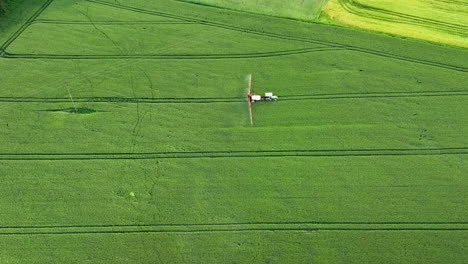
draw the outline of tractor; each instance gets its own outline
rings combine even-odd
[[[251,93],[248,94],[248,98],[250,102],[268,101],[277,101],[279,97],[272,94],[274,93],[268,92],[264,94],[266,95],[264,96],[258,95]]]

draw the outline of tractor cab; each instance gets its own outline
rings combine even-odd
[[[265,92],[265,96],[262,96],[254,94],[250,94],[248,95],[250,102],[267,101],[277,101],[279,97],[272,94],[274,93],[268,92],[266,94]]]
[[[278,100],[278,96],[273,95],[273,93],[269,92],[265,93],[265,95],[264,100],[267,101],[276,101]]]

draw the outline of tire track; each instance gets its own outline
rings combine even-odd
[[[292,20],[304,22],[306,20],[302,19],[285,16],[269,14],[263,14],[261,13],[248,11],[234,8],[205,3],[193,1],[191,0],[172,0],[181,3],[212,8],[225,10],[242,13],[251,14],[259,16],[265,16]],[[323,8],[327,2],[329,0],[319,0],[321,1],[320,8],[316,8],[316,14],[314,14],[314,19],[318,18],[320,12]]]
[[[247,100],[242,97],[202,98],[148,98],[140,97],[142,98],[130,97],[74,97],[74,102],[87,103],[137,103],[160,104],[180,104],[203,103],[229,103],[244,102]],[[69,103],[70,99],[65,97],[61,98],[28,97],[0,97],[0,103]]]
[[[466,2],[455,0],[438,0],[435,2],[442,2],[450,4],[455,4],[464,6],[468,6],[468,2]]]
[[[349,47],[348,50],[351,50],[367,54],[372,55],[389,58],[413,63],[447,69],[460,72],[468,72],[468,68],[456,66],[453,65],[436,62],[426,60],[416,59],[398,55],[387,53],[375,51],[367,49],[363,49],[358,47]]]
[[[468,96],[468,91],[423,91],[419,92],[380,92],[358,93],[344,93],[334,94],[298,95],[281,95],[281,101],[312,100],[325,100],[348,99],[359,99],[382,98],[406,98],[429,97],[441,97],[464,96]]]
[[[319,52],[343,50],[343,48],[327,47],[323,48],[308,48],[291,50],[270,52],[256,53],[222,54],[185,54],[173,55],[153,54],[131,55],[68,55],[46,54],[14,54],[6,52],[3,57],[6,58],[39,59],[153,59],[166,60],[170,59],[175,60],[190,60],[194,59],[198,60],[219,59],[240,59],[263,58],[302,54],[306,53]]]
[[[355,15],[369,18],[391,22],[397,21],[403,23],[417,25],[423,24],[428,27],[458,35],[464,36],[468,36],[468,29],[466,26],[459,24],[449,23],[441,21],[410,15],[370,6],[359,3],[354,0],[339,0],[340,5],[348,12]],[[368,10],[377,14],[371,15],[361,10]],[[390,17],[386,17],[378,14],[388,15]]]
[[[342,44],[328,41],[316,40],[308,38],[294,37],[276,33],[266,32],[259,31],[220,23],[188,17],[175,15],[132,7],[118,4],[114,4],[97,0],[86,0],[86,1],[104,5],[116,8],[119,8],[139,13],[149,14],[187,21],[194,22],[199,24],[221,28],[236,31],[258,35],[294,41],[324,45],[330,47],[344,48],[353,51],[388,58],[431,66],[462,72],[468,72],[468,68],[437,62],[413,58],[370,49],[368,49],[356,46]]]
[[[111,230],[87,231],[47,232],[34,232],[26,233],[22,232],[14,233],[0,233],[1,236],[10,235],[18,236],[19,235],[61,235],[106,234],[123,234],[146,233],[203,233],[226,232],[276,232],[281,231],[292,232],[296,231],[297,232],[339,231],[468,231],[468,228],[240,228],[238,229],[218,229],[204,230],[206,229],[180,230]]]
[[[313,231],[468,231],[468,226],[464,223],[458,223],[454,222],[449,224],[442,222],[430,223],[400,223],[396,222],[392,223],[367,222],[363,223],[344,222],[344,224],[339,222],[272,222],[265,222],[261,223],[236,223],[218,224],[214,223],[204,224],[170,224],[166,225],[162,224],[148,225],[96,225],[54,226],[0,227],[0,235],[65,235],[88,234],[120,234],[143,233],[195,233],[204,232],[208,233],[217,232],[241,232],[296,231],[300,232]]]
[[[386,156],[415,156],[438,155],[464,155],[468,154],[468,147],[460,147],[458,148],[439,148],[417,149],[348,149],[326,150],[266,150],[250,151],[246,150],[234,151],[210,151],[188,152],[159,152],[137,153],[0,153],[0,160],[9,161],[40,161],[87,160],[133,160],[156,159],[170,159],[213,158],[256,158],[279,157],[363,157]]]
[[[418,97],[441,97],[464,96],[468,96],[468,91],[417,91],[413,92],[379,92],[357,93],[314,94],[288,95],[281,95],[281,101],[306,100],[320,100],[343,99],[355,99],[378,98],[395,98]],[[89,103],[137,103],[160,104],[166,103],[171,104],[209,103],[230,103],[245,102],[245,97],[209,97],[165,98],[131,97],[74,97],[74,102]],[[56,98],[38,97],[0,97],[0,103],[69,103],[70,101],[69,97]]]
[[[258,221],[254,222],[239,222],[205,223],[172,223],[150,224],[105,224],[83,225],[53,225],[21,226],[0,226],[0,229],[49,229],[72,228],[122,228],[128,227],[132,228],[149,227],[178,227],[191,226],[195,227],[202,226],[233,226],[256,225],[468,225],[468,222],[464,221]]]
[[[101,25],[124,25],[157,24],[195,24],[194,22],[174,21],[95,21],[91,22],[87,21],[77,21],[57,20],[37,19],[33,21],[33,24],[49,24],[66,25],[70,24],[85,25],[94,25],[92,24]]]
[[[444,27],[455,30],[459,30],[466,34],[468,29],[467,25],[446,22],[438,20],[411,15],[380,8],[374,7],[368,5],[364,5],[359,3],[354,0],[341,0],[344,1],[348,1],[354,4],[356,7],[374,11],[406,19],[408,21],[414,21],[429,24],[431,24],[435,26]]]
[[[148,10],[134,7],[97,0],[86,0],[86,1],[115,8],[122,9],[138,13],[170,18],[175,19],[182,21],[191,22],[203,25],[211,26],[219,28],[253,34],[258,35],[271,37],[281,39],[319,44],[325,45],[333,47],[343,47],[343,45],[338,44],[330,42],[308,39],[306,38],[294,37],[280,34],[265,32],[258,31],[246,28],[209,21],[190,17],[171,14],[158,11]]]
[[[468,72],[468,68],[443,63],[424,60],[407,57],[355,46],[340,44],[335,42],[315,40],[306,38],[294,37],[275,33],[263,32],[245,28],[197,19],[188,17],[180,16],[154,11],[147,10],[118,4],[114,4],[97,0],[85,0],[94,3],[127,10],[139,13],[148,14],[166,17],[174,19],[178,19],[182,21],[195,23],[242,32],[276,38],[324,45],[330,47],[334,47],[378,56],[388,58],[442,68],[463,72]],[[89,55],[65,55],[43,54],[13,54],[6,52],[6,48],[30,25],[27,25],[24,29],[20,29],[14,39],[9,42],[8,41],[0,47],[0,56],[6,58],[52,59],[133,59],[150,58],[146,56],[142,57],[126,56],[123,57],[111,55],[108,57],[101,58],[97,56],[90,57]],[[43,8],[41,12],[54,0],[48,0],[47,6]],[[189,57],[193,59],[202,59],[204,58]],[[35,18],[41,14],[39,13]]]
[[[33,23],[36,18],[40,16],[40,14],[54,1],[52,0],[47,0],[27,21],[9,38],[0,46],[0,50],[3,51],[3,57],[6,53],[6,49]]]

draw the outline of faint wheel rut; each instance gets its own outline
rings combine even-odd
[[[307,100],[321,100],[344,99],[361,99],[384,98],[426,97],[445,97],[468,96],[468,90],[466,91],[426,91],[400,92],[396,91],[392,92],[377,92],[357,93],[311,94],[289,95],[291,94],[280,95],[280,101]],[[138,97],[74,97],[74,102],[87,103],[136,103],[159,104],[186,104],[201,103],[205,104],[216,103],[232,103],[245,102],[246,98],[240,97],[212,97],[172,98]],[[57,98],[35,97],[0,97],[0,103],[66,103],[70,102],[68,97]]]
[[[74,235],[97,234],[121,234],[144,233],[190,233],[237,232],[267,232],[272,231],[295,232],[328,231],[468,231],[468,227],[466,222],[254,222],[250,223],[228,223],[172,224],[152,224],[130,225],[79,225],[57,226],[8,226],[0,227],[0,236],[35,235]]]
[[[344,9],[350,13],[363,17],[371,18],[373,19],[391,22],[398,22],[415,25],[421,25],[435,29],[441,31],[443,31],[462,36],[468,36],[468,27],[464,25],[444,22],[432,19],[415,16],[374,7],[367,5],[362,4],[354,0],[339,0],[339,2]],[[374,13],[374,15],[371,15],[362,10],[370,11]]]
[[[260,150],[256,151],[246,150],[218,151],[180,152],[158,152],[136,153],[0,153],[0,160],[8,161],[19,160],[29,161],[46,160],[54,161],[67,160],[127,160],[160,159],[171,159],[216,158],[248,158],[303,157],[363,157],[386,156],[417,156],[440,155],[464,155],[468,154],[468,147],[458,147],[456,148],[442,148],[410,149],[352,149],[308,150]]]
[[[468,72],[468,68],[464,67],[437,62],[413,58],[350,45],[342,44],[335,42],[316,40],[308,38],[294,37],[282,34],[254,30],[195,18],[170,14],[156,11],[148,10],[97,0],[86,0],[86,1],[111,7],[122,9],[139,13],[160,16],[187,22],[210,26],[236,31],[253,34],[294,41],[299,41],[307,43],[321,44],[330,47],[325,50],[347,50],[369,54],[408,62],[421,64],[463,72]],[[270,53],[245,54],[227,55],[178,55],[168,56],[145,54],[147,55],[85,55],[31,54],[15,54],[9,53],[5,50],[48,6],[54,0],[48,0],[46,4],[32,17],[28,21],[25,26],[21,28],[6,42],[0,48],[0,53],[1,57],[13,59],[15,58],[32,59],[145,59],[143,58],[152,59],[226,59],[231,58],[233,59],[246,58],[271,57],[304,53],[312,51],[281,51],[276,54]]]

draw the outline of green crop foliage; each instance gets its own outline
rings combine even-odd
[[[396,252],[403,252],[398,263],[445,263],[449,254],[450,260],[459,259],[450,263],[463,264],[465,251],[462,246],[466,238],[465,232],[456,231],[446,232],[435,231],[431,232],[367,232],[349,231],[347,232],[263,232],[205,233],[171,234],[164,233],[136,234],[121,234],[112,237],[100,234],[84,236],[75,235],[23,236],[7,236],[1,243],[2,249],[8,252],[8,256],[3,255],[2,260],[6,263],[18,263],[23,260],[33,263],[38,263],[36,256],[43,255],[43,262],[65,261],[69,263],[82,263],[81,259],[94,263],[114,262],[121,263],[199,263],[234,262],[243,263],[247,262],[268,263],[338,263],[344,259],[349,263],[384,263],[394,259]],[[28,244],[28,255],[13,245]],[[51,254],[45,255],[51,248],[62,249]],[[85,253],[86,258],[79,258]]]
[[[18,6],[23,0],[0,0],[0,17],[4,16],[10,12]]]
[[[268,15],[282,17],[311,21],[318,17],[324,4],[326,3],[326,0],[296,0],[288,1],[285,5],[285,2],[281,0],[257,0],[253,1],[247,0],[176,0],[178,1],[211,6],[234,9],[236,10]]]
[[[383,263],[464,263],[466,232],[468,128],[466,79],[468,70],[467,49],[438,45],[334,26],[310,23],[178,1],[44,0],[25,2],[0,24],[0,191],[0,263]],[[246,93],[249,73],[253,76],[253,93],[272,92],[280,97],[278,102],[253,103],[254,126],[250,125]]]
[[[465,1],[453,1],[445,0],[441,1],[429,0],[401,0],[393,1],[359,0],[329,0],[324,9],[324,14],[339,23],[376,31],[437,42],[452,45],[464,47],[468,47],[468,16],[466,15],[468,11],[468,3]]]

